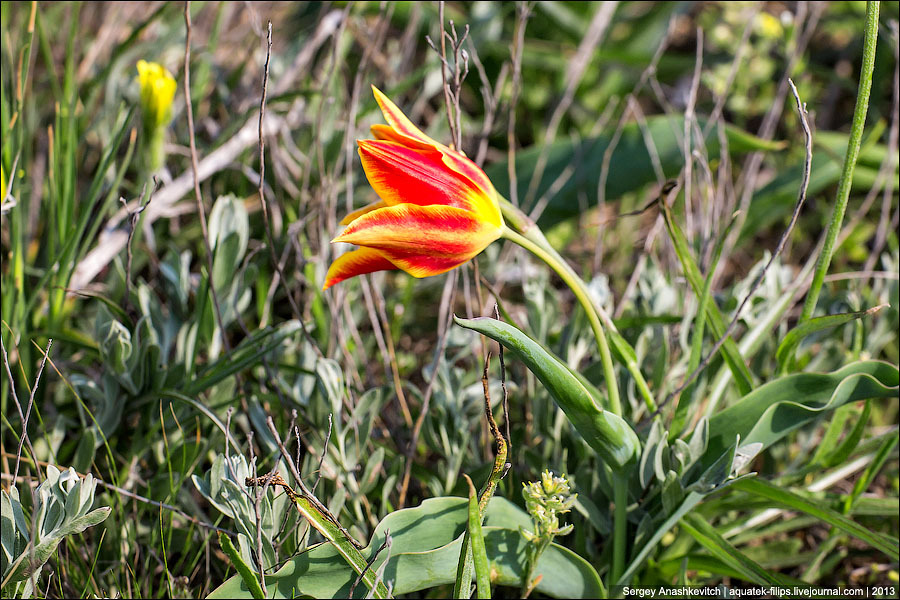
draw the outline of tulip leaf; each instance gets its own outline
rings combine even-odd
[[[899,374],[896,366],[881,361],[859,361],[846,366],[832,373],[802,373],[785,376],[761,386],[733,405],[713,416],[709,423],[710,439],[702,464],[707,466],[720,457],[739,435],[742,445],[758,442],[765,448],[773,444],[792,431],[804,425],[827,411],[835,409],[849,402],[874,398],[897,398]]]
[[[567,366],[520,330],[510,324],[489,318],[464,319],[453,317],[458,325],[477,331],[501,343],[522,359],[548,390],[574,426],[594,450],[614,469],[620,470],[636,461],[640,453],[640,443],[634,431],[622,418],[601,407],[597,399],[584,384]]]
[[[376,557],[370,568],[375,572],[383,571],[383,581],[393,583],[392,591],[395,595],[410,594],[441,585],[450,585],[455,581],[463,534],[467,527],[469,502],[466,498],[441,497],[426,500],[417,507],[395,511],[387,516],[378,524],[368,547],[361,551],[370,561],[389,530],[392,540],[392,549],[386,565],[383,556]],[[302,596],[321,598],[347,598],[357,575],[330,544],[321,544],[291,559],[274,574],[265,577],[269,598],[291,598]],[[495,585],[520,586],[526,566],[526,541],[519,531],[519,527],[532,527],[531,519],[523,510],[503,498],[493,498],[486,509],[483,533],[492,581]],[[588,598],[605,596],[598,574],[590,564],[571,551],[552,543],[539,559],[535,574],[541,578],[536,588],[538,593],[561,598]],[[209,598],[250,598],[251,594],[237,574],[210,594]],[[353,597],[364,597],[367,591],[364,585],[357,585]]]

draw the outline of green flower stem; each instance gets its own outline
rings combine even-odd
[[[536,570],[538,560],[553,540],[553,535],[548,535],[541,537],[539,541],[529,542],[527,552],[525,576],[522,581],[522,586],[520,592],[522,598],[528,598],[536,586],[534,573]]]
[[[614,521],[613,556],[608,587],[616,584],[624,570],[625,559],[627,551],[627,491],[628,479],[616,470],[613,475],[614,491]]]
[[[164,164],[166,156],[165,149],[165,144],[166,126],[149,129],[144,128],[142,155],[146,178],[152,182],[152,175],[158,172]]]
[[[834,250],[836,240],[840,232],[851,189],[852,179],[860,148],[868,107],[875,59],[878,28],[879,1],[869,1],[867,4],[863,54],[857,98],[847,149],[838,188],[835,205],[822,250],[818,258],[812,283],[806,297],[804,305],[798,324],[808,321],[812,317]]]
[[[649,412],[655,412],[657,407],[653,396],[637,362],[634,350],[618,332],[613,322],[602,308],[595,304],[585,289],[583,281],[545,238],[539,227],[526,215],[506,199],[499,197],[499,203],[506,223],[516,229],[525,238],[544,250],[546,254],[553,258],[556,264],[551,266],[556,270],[557,266],[565,270],[575,285],[566,281],[574,289],[576,285],[584,289],[588,304],[582,303],[587,313],[594,312],[609,333],[610,340],[618,357],[631,375],[640,394]]]
[[[542,260],[556,272],[570,288],[586,312],[592,329],[596,338],[608,391],[609,401],[609,409],[616,415],[622,415],[620,399],[609,346],[602,325],[582,279],[576,275],[558,255],[554,256],[545,247],[507,227],[501,236],[523,247]]]

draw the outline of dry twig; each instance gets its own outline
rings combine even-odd
[[[689,374],[675,390],[669,394],[659,406],[658,411],[673,398],[679,394],[705,369],[721,347],[733,332],[744,308],[763,281],[768,270],[774,262],[781,254],[798,219],[801,210],[805,202],[810,175],[812,156],[812,135],[808,121],[806,108],[800,97],[792,80],[787,79],[795,99],[806,142],[805,148],[806,152],[802,178],[798,196],[791,219],[770,258],[751,286],[748,292],[736,310],[732,319],[723,334],[704,358],[700,362],[695,370]]]

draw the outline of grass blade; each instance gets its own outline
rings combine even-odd
[[[874,314],[889,305],[883,304],[865,310],[824,316],[810,319],[799,324],[787,334],[779,345],[776,354],[780,373],[785,374],[788,370],[795,351],[803,338],[815,332],[839,326],[863,317]]]
[[[704,284],[702,275],[695,261],[690,249],[689,243],[665,203],[661,202],[665,223],[677,255],[682,265],[683,271],[695,294],[702,298]],[[723,356],[731,371],[741,395],[747,395],[753,388],[753,377],[746,365],[733,338],[728,337],[722,345]],[[707,319],[711,332],[717,338],[721,338],[725,331],[725,320],[715,303],[708,303],[707,308]]]
[[[801,511],[814,516],[881,551],[896,561],[900,558],[896,539],[892,540],[869,530],[841,514],[805,497],[767,482],[758,478],[745,478],[733,484],[735,488],[746,492],[750,494],[766,498],[791,509]]]
[[[688,514],[681,520],[681,527],[710,552],[724,563],[739,573],[745,579],[760,585],[779,587],[786,583],[778,576],[768,572],[726,540],[707,521],[695,514]]]

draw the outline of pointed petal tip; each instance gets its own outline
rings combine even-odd
[[[379,271],[398,269],[395,265],[386,258],[377,250],[362,247],[344,254],[335,259],[329,268],[326,274],[323,291],[344,280],[364,274]]]

